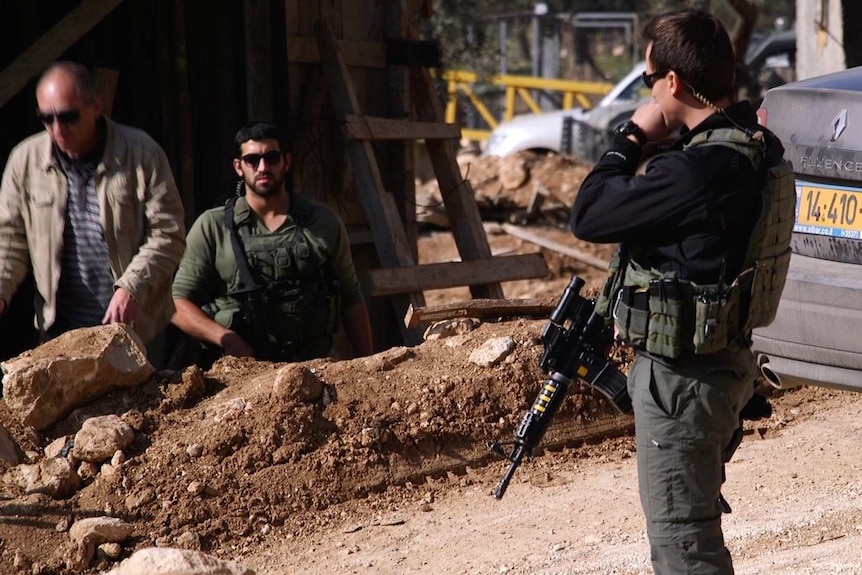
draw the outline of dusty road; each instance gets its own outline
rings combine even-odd
[[[353,573],[399,574],[414,573],[635,575],[649,573],[648,552],[636,489],[636,469],[630,439],[616,439],[597,446],[546,454],[524,465],[501,502],[489,497],[503,467],[494,466],[407,489],[390,489],[387,493],[369,498],[361,512],[354,507],[344,511],[345,523],[331,530],[288,540],[273,537],[268,549],[243,559],[261,575],[301,572],[312,574]],[[753,424],[729,468],[725,494],[734,510],[724,518],[725,531],[739,574],[862,574],[862,395],[818,389],[796,390],[773,400],[776,410],[770,421]]]

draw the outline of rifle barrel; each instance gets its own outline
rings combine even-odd
[[[493,497],[498,500],[502,498],[505,493],[510,482],[514,474],[526,453],[525,447],[521,445],[518,445],[510,458],[511,463],[509,467],[493,493]]]

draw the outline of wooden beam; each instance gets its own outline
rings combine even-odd
[[[0,108],[4,105],[29,83],[28,82],[93,28],[122,2],[122,0],[84,0],[74,7],[56,24],[0,72]]]
[[[489,284],[494,283],[546,277],[548,273],[548,268],[541,253],[537,253],[505,256],[467,262],[455,262],[428,264],[410,267],[377,269],[369,270],[363,275],[364,292],[372,296],[381,296],[463,286],[473,283]]]
[[[423,323],[463,317],[488,318],[519,316],[549,316],[556,306],[556,302],[551,300],[531,299],[516,299],[512,300],[494,299],[474,299],[471,300],[424,307],[410,307],[404,319],[405,325],[410,328],[417,328]]]
[[[462,260],[473,261],[491,258],[491,252],[470,182],[463,178],[456,160],[454,147],[451,141],[443,139],[426,140],[426,145],[442,195],[454,238]],[[413,67],[411,71],[411,78],[410,82],[414,105],[418,119],[427,122],[443,122],[443,113],[429,70]],[[474,298],[503,298],[503,290],[499,284],[486,284],[472,283],[469,288]]]
[[[348,140],[346,145],[357,187],[357,191],[370,224],[379,261],[382,266],[390,268],[414,266],[416,262],[407,243],[406,233],[393,198],[384,188],[373,148],[368,140]],[[320,53],[323,55],[322,66],[337,119],[344,122],[347,116],[361,114],[361,110],[337,40],[325,19],[321,19],[315,24]],[[424,297],[420,290],[407,296],[393,298],[392,303],[399,317],[410,305],[424,305]],[[407,345],[412,345],[421,341],[420,335],[408,330],[402,330],[402,335]]]
[[[338,40],[343,59],[346,65],[352,67],[381,68],[386,68],[386,43],[378,41],[343,40]],[[289,38],[288,49],[289,62],[307,64],[321,62],[319,48],[314,38],[302,37]]]
[[[345,118],[344,133],[348,139],[381,140],[455,139],[460,139],[461,129],[459,125],[434,122],[416,122],[359,115],[350,115]]]
[[[601,270],[608,270],[609,262],[591,255],[572,247],[561,244],[530,231],[522,227],[506,223],[501,223],[501,229],[509,234],[539,246],[547,248],[580,261]]]

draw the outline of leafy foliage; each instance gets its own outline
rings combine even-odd
[[[508,32],[511,38],[508,53],[530,61],[530,15],[534,12],[537,0],[434,0],[432,17],[419,22],[425,37],[438,39],[442,46],[444,67],[469,69],[485,74],[495,73],[499,67],[499,30],[494,18],[501,15],[523,14],[523,18],[511,22]],[[550,14],[574,14],[585,11],[596,12],[636,12],[642,22],[652,15],[666,11],[684,8],[712,9],[730,30],[737,17],[727,0],[544,0]],[[749,0],[758,8],[759,16],[756,28],[764,32],[772,28],[776,17],[782,16],[792,22],[795,11],[794,0]]]

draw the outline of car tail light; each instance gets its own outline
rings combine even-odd
[[[762,126],[767,127],[767,112],[766,108],[760,107],[756,112],[757,117],[759,122]]]

